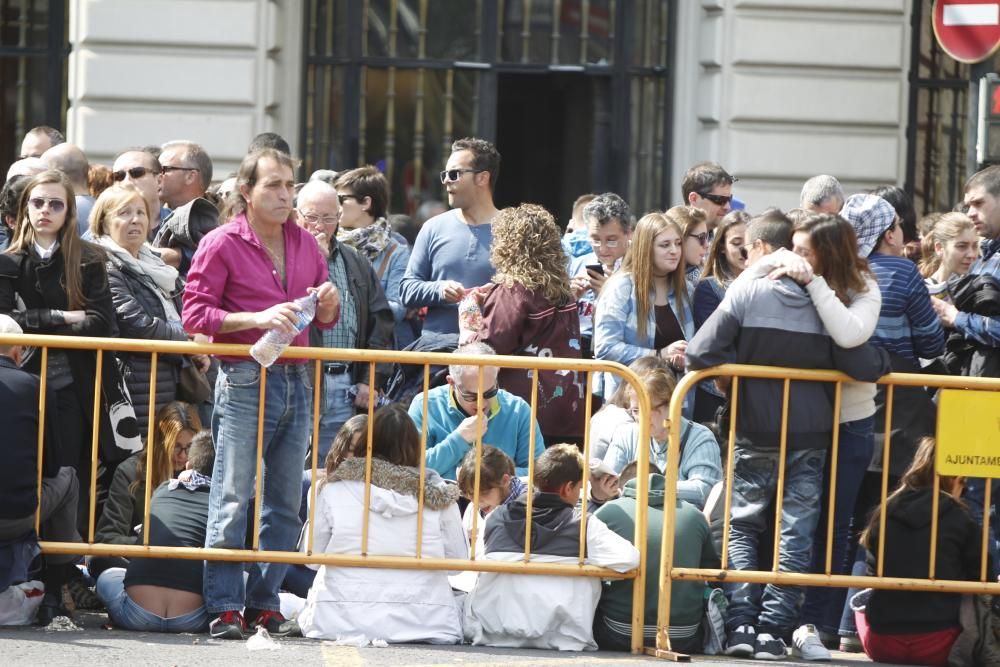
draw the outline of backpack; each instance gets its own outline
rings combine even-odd
[[[385,396],[388,401],[401,403],[407,408],[415,395],[423,392],[423,365],[418,363],[394,363],[386,386]],[[405,347],[403,351],[428,353],[433,352],[452,353],[458,346],[458,334],[426,333]],[[448,371],[447,365],[430,364],[430,389],[445,384]]]

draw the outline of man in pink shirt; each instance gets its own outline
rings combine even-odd
[[[208,335],[214,342],[252,344],[268,330],[293,332],[298,306],[292,301],[313,292],[319,297],[314,323],[321,328],[333,327],[339,314],[339,294],[328,280],[327,264],[314,238],[293,222],[294,166],[290,156],[270,148],[246,156],[239,169],[234,203],[228,221],[204,237],[192,261],[183,305],[183,324],[188,333]],[[263,465],[266,472],[261,503],[260,549],[265,550],[294,550],[300,529],[301,473],[309,439],[313,394],[308,363],[280,358],[268,370],[265,405],[259,406],[260,365],[245,356],[220,356],[221,365],[216,385],[212,427],[216,450],[210,497],[206,548],[244,548],[248,510],[254,488],[258,412],[263,412]],[[298,625],[281,617],[278,592],[288,565],[273,563],[252,564],[245,586],[242,563],[208,561],[204,572],[204,600],[211,620],[210,635],[222,638],[242,638],[250,625],[263,626],[276,637],[294,633]],[[308,346],[307,329],[293,339],[294,346]]]

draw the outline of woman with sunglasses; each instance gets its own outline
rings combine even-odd
[[[594,324],[594,357],[628,365],[640,357],[655,355],[667,360],[674,372],[684,372],[687,340],[695,333],[683,254],[683,235],[681,225],[665,213],[653,212],[640,219],[633,233],[631,245],[620,270],[607,281],[597,301]],[[616,375],[603,373],[603,396],[611,397],[619,383]]]
[[[678,481],[677,489],[678,499],[689,502],[702,510],[713,486],[722,480],[722,467],[719,446],[710,429],[682,417]],[[649,415],[649,458],[651,467],[661,474],[666,470],[669,430],[669,405],[676,383],[673,375],[665,369],[654,369],[641,376],[643,387],[651,402],[651,411]],[[625,391],[628,398],[628,412],[632,419],[631,423],[617,430],[604,457],[604,462],[616,473],[620,473],[625,466],[638,458],[639,446],[639,425],[635,423],[639,416],[639,397],[631,387]]]
[[[337,191],[342,213],[336,240],[353,248],[369,260],[379,279],[395,320],[395,345],[398,350],[410,344],[416,338],[417,332],[414,327],[416,310],[404,307],[400,298],[400,285],[410,257],[410,249],[403,239],[395,235],[386,217],[389,198],[389,187],[385,176],[372,166],[364,166],[341,173],[333,184]]]
[[[482,315],[480,329],[463,333],[463,340],[486,342],[500,354],[540,357],[581,358],[581,352],[576,297],[571,288],[559,229],[550,213],[540,206],[522,203],[519,207],[503,209],[494,220],[490,258],[496,270],[492,283],[480,289]],[[539,373],[537,418],[546,443],[571,442],[581,444],[584,427],[585,381],[581,374],[544,371]],[[502,369],[499,375],[500,383],[506,390],[530,403],[532,399],[532,372],[522,369]]]
[[[720,221],[710,248],[704,271],[694,291],[693,302],[693,316],[696,330],[700,328],[721,302],[729,285],[746,269],[747,253],[744,243],[746,232],[751,216],[742,210],[728,213]],[[725,399],[715,386],[714,381],[701,382],[696,392],[694,420],[700,423],[713,421]]]
[[[874,332],[881,307],[881,292],[866,260],[858,256],[856,235],[853,226],[838,215],[815,214],[805,218],[796,226],[793,236],[794,253],[781,250],[763,258],[746,271],[739,280],[787,275],[804,286],[833,342],[844,349],[864,344]],[[850,524],[866,470],[871,462],[874,450],[875,385],[867,383],[845,383],[842,387],[831,569],[832,574],[848,574],[851,554]],[[833,589],[815,587],[808,589],[802,612],[802,624],[814,625],[819,631],[836,635],[841,617],[843,595]],[[829,496],[829,473],[831,466],[828,460],[822,489],[821,512],[814,538],[812,572],[825,572]]]
[[[707,223],[707,214],[702,210],[693,206],[676,206],[666,211],[667,217],[674,219],[681,227],[683,235],[683,250],[686,273],[690,291],[692,292],[700,277],[709,246],[710,241]]]
[[[6,253],[0,256],[0,311],[16,320],[25,333],[73,336],[111,337],[114,333],[115,317],[103,253],[100,248],[78,238],[74,190],[68,178],[60,172],[52,170],[37,175],[28,184],[19,202],[14,237]],[[92,423],[96,356],[93,351],[49,349],[47,368],[48,391],[54,394],[57,408],[61,454],[60,464],[76,468],[80,487],[79,524],[85,526],[88,518]],[[100,452],[105,469],[111,472],[118,462],[141,446],[132,416],[131,428],[135,437],[118,441],[119,423],[112,427],[108,410],[119,416],[118,406],[127,401],[121,395],[114,356],[106,354],[102,366],[102,397],[105,409],[101,411]],[[35,353],[24,366],[35,374],[41,372],[40,353]]]

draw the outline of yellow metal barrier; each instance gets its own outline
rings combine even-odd
[[[657,643],[648,653],[671,659],[683,658],[671,650],[668,630],[671,593],[670,582],[674,580],[701,580],[801,586],[854,587],[965,593],[1000,594],[1000,583],[988,582],[985,564],[986,539],[982,547],[982,565],[979,582],[934,579],[938,521],[936,504],[939,479],[935,472],[934,497],[931,524],[930,571],[927,579],[883,577],[886,512],[880,512],[880,526],[877,553],[877,572],[875,577],[831,574],[832,539],[839,438],[839,420],[842,384],[855,381],[840,372],[728,364],[687,374],[678,383],[671,399],[664,509],[664,527],[661,554]],[[673,568],[674,548],[672,527],[675,520],[676,487],[679,473],[679,449],[682,411],[685,398],[701,381],[718,377],[766,379],[783,382],[778,481],[775,499],[775,530],[772,570],[735,570],[727,568],[737,416],[740,402],[740,382],[733,381],[731,387],[725,487],[725,503],[721,559],[722,569]],[[834,383],[832,442],[825,567],[824,574],[780,572],[779,567],[780,518],[784,483],[784,460],[788,445],[788,410],[791,381],[808,381]],[[1000,391],[1000,379],[901,373],[890,373],[875,382],[886,387],[885,435],[882,456],[881,505],[885,506],[888,490],[893,391],[898,386],[975,390]],[[983,537],[989,532],[989,514],[988,510],[984,514]],[[990,502],[988,483],[985,501],[987,508]]]
[[[515,563],[475,559],[479,512],[473,512],[469,559],[424,558],[421,554],[424,500],[425,456],[420,458],[416,554],[414,558],[368,554],[369,510],[363,516],[360,554],[330,554],[313,552],[313,533],[318,465],[316,446],[312,448],[309,524],[306,552],[259,550],[262,493],[263,411],[268,373],[261,373],[258,415],[254,528],[251,548],[242,550],[149,546],[149,531],[144,531],[142,545],[100,544],[94,542],[99,421],[101,406],[101,367],[108,362],[105,352],[130,352],[152,354],[147,443],[153,442],[158,354],[202,354],[248,357],[249,347],[242,345],[38,335],[0,335],[0,344],[40,347],[42,368],[39,402],[38,487],[41,495],[42,464],[45,418],[46,369],[49,348],[96,351],[96,366],[91,459],[91,482],[88,536],[85,543],[39,541],[45,553],[99,556],[149,557],[250,562],[264,562],[382,568],[473,571],[547,575],[599,577],[605,579],[633,579],[632,651],[639,654],[643,643],[649,462],[648,448],[640,446],[636,477],[637,509],[634,543],[640,554],[638,569],[623,573],[585,564],[587,509],[589,469],[584,467],[578,563],[542,563],[531,560],[531,517],[532,497],[529,493],[524,560]],[[282,359],[308,360],[314,364],[312,434],[314,444],[319,438],[322,361],[367,363],[370,387],[375,387],[375,365],[382,363],[416,364],[424,366],[421,445],[427,450],[427,396],[431,365],[455,365],[480,367],[477,400],[481,408],[483,399],[483,367],[533,369],[531,405],[532,425],[536,422],[538,403],[538,371],[577,371],[585,374],[585,460],[589,461],[589,427],[592,405],[589,389],[591,373],[610,372],[622,377],[634,390],[640,405],[639,442],[648,442],[650,401],[638,377],[628,368],[613,362],[510,356],[494,356],[292,347],[283,352]],[[376,392],[369,394],[367,448],[365,475],[365,508],[369,506],[371,492],[373,415]],[[152,447],[147,447],[144,525],[149,526],[152,473]],[[478,508],[483,428],[481,424],[475,445],[476,465],[473,505]],[[534,475],[535,431],[531,429],[529,446],[529,489]],[[40,528],[40,504],[35,527]]]

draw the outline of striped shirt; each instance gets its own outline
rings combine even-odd
[[[982,315],[959,312],[955,319],[955,328],[965,336],[985,345],[1000,347],[1000,317],[990,317]],[[982,240],[980,248],[980,256],[970,269],[970,274],[977,275],[991,275],[1000,280],[1000,238],[992,240],[986,239]]]
[[[907,259],[873,252],[867,259],[876,277],[882,296],[882,304],[876,329],[870,340],[873,345],[906,358],[917,365],[917,358],[932,359],[944,352],[945,334],[939,319],[931,305],[929,292],[914,263]]]

